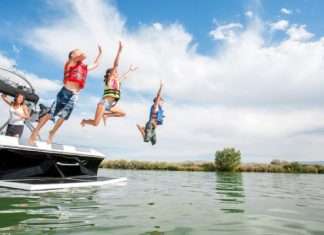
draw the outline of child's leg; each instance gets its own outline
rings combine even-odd
[[[152,135],[151,140],[150,140],[152,145],[155,145],[157,141],[155,130],[154,129],[154,134]]]
[[[126,113],[119,108],[117,107],[112,107],[107,113],[106,111],[104,115],[106,118],[111,117],[122,117],[126,116]]]
[[[145,133],[145,128],[141,126],[138,124],[136,124],[136,125],[142,136],[144,139]]]
[[[53,128],[49,133],[48,139],[47,142],[49,144],[51,144],[53,140],[53,138],[58,129],[61,127],[65,120],[62,118],[60,118],[55,124]]]
[[[34,144],[39,134],[39,132],[44,125],[51,119],[51,115],[49,114],[47,114],[43,116],[39,121],[37,125],[32,132],[32,133],[28,141],[29,144],[32,145]]]
[[[120,109],[116,107],[112,107],[110,110],[105,112],[103,116],[104,125],[106,125],[106,122],[107,118],[114,117],[122,117],[126,116],[126,113],[124,112]]]
[[[83,119],[81,122],[81,126],[84,127],[86,125],[98,126],[100,122],[103,117],[105,110],[105,108],[103,104],[102,103],[98,103],[95,116],[94,119]]]

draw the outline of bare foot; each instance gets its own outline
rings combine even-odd
[[[35,145],[35,140],[36,142],[35,138],[31,137],[29,138],[27,143],[29,144],[27,145]]]
[[[39,134],[32,132],[31,136],[29,137],[31,138],[29,138],[27,143],[30,145],[35,145],[36,140],[36,136]]]
[[[139,130],[140,132],[142,129],[142,127],[138,124],[136,124],[136,126]]]
[[[47,144],[52,144],[54,135],[55,134],[51,131],[50,130],[47,142]]]
[[[83,119],[80,124],[83,128],[85,125],[85,119]]]

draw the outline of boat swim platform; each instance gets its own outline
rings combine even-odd
[[[78,177],[56,178],[48,178],[40,177],[38,178],[34,177],[22,179],[0,180],[0,187],[2,187],[14,189],[18,189],[28,191],[40,191],[55,190],[76,188],[91,187],[99,187],[107,185],[116,185],[123,184],[127,182],[127,178],[123,177],[119,178],[113,178],[97,176],[80,176]]]

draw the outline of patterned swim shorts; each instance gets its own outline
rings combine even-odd
[[[52,105],[49,113],[52,117],[52,120],[55,121],[56,116],[65,120],[68,120],[78,99],[78,94],[71,91],[64,87],[58,92],[56,100]]]

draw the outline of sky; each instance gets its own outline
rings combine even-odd
[[[182,1],[160,0],[156,1],[79,0],[46,1],[36,0],[21,1],[1,0],[0,5],[0,65],[15,69],[29,78],[44,104],[51,105],[62,84],[63,66],[69,51],[78,47],[87,53],[87,64],[93,63],[99,43],[103,48],[103,56],[99,68],[89,74],[86,88],[82,92],[78,103],[70,120],[66,122],[56,137],[55,142],[91,147],[100,150],[113,159],[130,159],[160,161],[213,160],[215,152],[228,146],[241,150],[243,162],[269,162],[273,159],[292,161],[314,161],[323,160],[324,128],[324,31],[323,16],[324,2],[320,0],[292,0],[272,1],[260,0]],[[80,128],[80,119],[92,117],[103,92],[103,72],[111,66],[120,40],[124,43],[119,70],[121,74],[132,64],[139,67],[122,85],[122,98],[118,104],[128,115],[124,118],[109,119],[106,126]],[[158,144],[154,146],[143,142],[135,124],[144,124],[148,117],[148,111],[161,79],[165,84],[163,95],[166,101],[165,108],[166,117],[165,124],[157,129]],[[53,123],[49,123],[41,133],[44,138]],[[7,112],[3,111],[0,120],[6,120]]]

